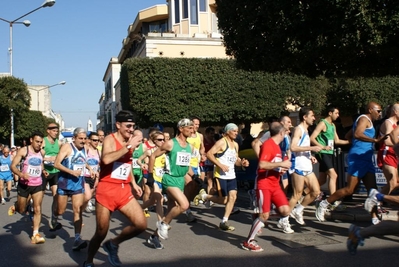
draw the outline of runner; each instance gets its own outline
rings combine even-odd
[[[74,130],[73,135],[72,142],[62,146],[54,162],[54,167],[60,171],[59,176],[57,194],[58,208],[55,212],[56,217],[65,213],[67,205],[68,198],[71,198],[73,213],[73,222],[75,233],[75,239],[71,250],[79,250],[87,247],[87,242],[81,239],[82,220],[82,214],[84,202],[85,184],[85,167],[92,168],[88,165],[85,148],[86,132],[83,128],[79,127]],[[90,170],[91,177],[94,177],[94,172]]]
[[[192,134],[194,127],[193,122],[189,119],[186,118],[179,121],[177,125],[178,131],[178,135],[174,138],[166,142],[151,155],[148,168],[149,172],[147,184],[151,184],[154,183],[153,170],[154,170],[156,158],[166,154],[166,165],[164,174],[162,178],[162,190],[167,193],[168,199],[168,211],[162,223],[157,225],[162,229],[157,232],[161,236],[168,237],[168,233],[169,225],[173,219],[189,208],[189,202],[184,193],[185,179],[184,177],[188,172],[191,177],[194,175],[190,167],[190,162],[192,151],[191,145],[187,142],[187,138]]]
[[[221,222],[219,228],[224,231],[233,231],[236,229],[228,223],[229,216],[231,215],[237,196],[237,182],[235,172],[235,166],[244,167],[249,167],[249,161],[245,159],[240,159],[238,156],[238,144],[234,141],[238,133],[238,126],[233,123],[228,123],[224,129],[224,137],[216,142],[214,146],[207,152],[207,159],[211,161],[215,165],[214,176],[215,177],[218,191],[218,195],[208,195],[203,188],[195,198],[195,203],[198,203],[198,200],[209,201],[209,200],[220,204],[225,204],[225,211]]]
[[[323,119],[321,119],[310,137],[311,143],[314,145],[322,147],[322,150],[318,153],[314,155],[319,163],[319,175],[318,179],[320,187],[325,184],[327,180],[327,175],[329,178],[328,188],[331,196],[336,190],[336,185],[338,176],[333,165],[334,145],[345,145],[349,144],[349,140],[343,140],[339,139],[334,122],[339,116],[339,110],[335,107],[329,105],[326,109],[326,117]],[[333,209],[338,207],[341,202],[337,201],[332,205]],[[322,192],[320,196],[320,202],[321,200]]]
[[[311,155],[311,152],[319,152],[322,148],[318,146],[311,146],[308,131],[309,126],[313,125],[315,118],[313,110],[307,107],[302,107],[299,112],[299,117],[301,121],[297,127],[293,131],[291,146],[290,148],[292,153],[291,158],[292,165],[290,171],[293,190],[292,196],[289,202],[292,210],[290,216],[294,218],[298,224],[303,225],[305,224],[303,217],[303,211],[305,207],[315,200],[320,193],[320,187],[316,175],[314,174],[312,165],[318,161]],[[296,205],[301,197],[305,184],[310,193],[305,196],[300,204]]]
[[[330,204],[347,196],[352,195],[361,178],[368,192],[373,188],[377,188],[373,158],[374,153],[373,144],[379,142],[388,136],[381,136],[377,139],[374,138],[375,134],[375,130],[373,126],[373,121],[378,119],[381,114],[381,106],[374,102],[370,102],[366,108],[366,113],[358,117],[353,126],[352,131],[352,146],[348,154],[348,169],[347,186],[338,190],[326,199],[320,202],[320,204],[316,209],[316,216],[319,221],[325,221],[324,216]],[[376,215],[376,211],[372,211],[372,223],[376,224],[380,222]]]
[[[84,173],[85,181],[84,204],[86,212],[91,212],[95,210],[95,206],[93,196],[98,183],[99,173],[100,153],[97,148],[99,141],[99,137],[97,132],[91,132],[87,140],[88,142],[85,146],[87,161],[86,161],[89,166],[94,174],[93,178],[89,169],[85,167],[85,175]]]
[[[59,152],[60,147],[62,143],[58,140],[59,132],[59,126],[55,123],[50,123],[47,128],[47,135],[44,139],[43,148],[45,152],[44,163],[45,170],[49,174],[47,178],[43,176],[43,181],[42,185],[43,187],[43,191],[45,191],[48,184],[52,193],[53,199],[51,213],[51,219],[49,225],[51,231],[60,230],[62,227],[54,213],[57,209],[57,186],[58,182],[59,170],[54,167],[54,163],[55,159]]]
[[[147,184],[151,189],[151,194],[149,200],[142,203],[142,208],[144,209],[154,205],[156,203],[157,220],[156,224],[157,230],[151,235],[147,241],[147,243],[151,245],[157,249],[163,249],[164,247],[159,240],[159,236],[163,239],[168,239],[168,230],[166,225],[163,221],[164,216],[163,207],[162,183],[162,179],[164,172],[166,160],[165,154],[155,158],[154,167],[150,173],[152,173],[154,182],[151,182],[152,179],[147,179]],[[150,138],[157,148],[151,150],[147,150],[137,161],[140,166],[146,165],[144,159],[150,157],[159,147],[163,145],[165,141],[164,134],[159,131],[151,133]]]
[[[15,156],[12,162],[11,167],[12,172],[19,176],[20,178],[17,188],[17,202],[9,208],[8,213],[10,216],[16,213],[25,214],[28,203],[28,199],[30,196],[33,200],[34,211],[32,225],[33,223],[33,234],[31,238],[31,244],[37,244],[44,243],[45,239],[39,233],[39,228],[41,221],[42,212],[41,211],[42,202],[44,194],[42,188],[42,172],[46,177],[48,174],[44,169],[43,162],[43,158],[45,154],[44,150],[42,149],[43,141],[43,135],[38,132],[34,132],[30,138],[31,145],[21,148]],[[22,169],[21,171],[16,167],[23,159]]]
[[[90,267],[94,266],[93,259],[108,232],[111,213],[118,210],[130,221],[129,225],[123,228],[121,232],[114,238],[103,243],[103,248],[108,254],[108,260],[112,266],[117,267],[122,265],[118,255],[119,244],[138,235],[147,228],[147,223],[140,205],[134,197],[131,190],[133,190],[135,195],[141,196],[142,190],[132,178],[131,169],[133,148],[137,147],[141,142],[142,136],[133,136],[133,132],[135,127],[135,120],[132,112],[123,110],[115,116],[117,132],[107,136],[104,140],[100,166],[100,177],[96,193],[96,230],[94,235],[90,241],[89,245],[87,258],[83,266]]]
[[[102,130],[97,130],[97,133],[99,138],[99,142],[97,146],[97,148],[100,154],[101,155],[103,143],[105,136],[104,131]]]
[[[279,145],[285,138],[286,134],[286,130],[282,124],[277,122],[272,122],[270,129],[270,138],[262,145],[259,158],[259,163],[255,187],[258,201],[259,215],[253,222],[247,240],[240,244],[243,249],[255,252],[259,252],[263,250],[254,239],[259,230],[265,225],[269,217],[271,204],[275,204],[279,212],[283,217],[277,224],[279,228],[283,228],[284,233],[291,233],[295,232],[291,229],[289,221],[290,208],[285,194],[280,185],[280,176],[291,167],[291,163],[288,157],[284,157]]]
[[[6,195],[8,202],[10,198],[10,193],[12,188],[13,174],[11,171],[11,163],[13,158],[10,154],[10,150],[8,146],[4,147],[1,155],[0,156],[0,197],[2,205],[5,205],[6,201],[4,195],[4,188],[6,184]]]

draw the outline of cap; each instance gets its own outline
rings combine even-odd
[[[115,117],[115,118],[117,122],[135,122],[135,120],[134,116],[132,112],[127,110],[122,110],[121,109]]]

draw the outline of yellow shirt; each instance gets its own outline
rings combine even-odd
[[[191,156],[190,165],[191,167],[195,168],[199,168],[199,165],[201,157],[200,153],[201,141],[200,135],[197,133],[196,132],[196,137],[189,137],[187,138],[187,142],[192,145],[193,148]]]

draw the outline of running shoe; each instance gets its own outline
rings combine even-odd
[[[163,194],[163,202],[166,203],[168,202],[168,199],[167,194]]]
[[[150,217],[150,213],[149,213],[148,209],[144,209],[144,215],[147,219],[148,218]]]
[[[203,200],[203,197],[201,196],[206,195],[206,191],[203,189],[201,189],[198,194],[194,197],[193,202],[195,206],[198,206],[200,200]]]
[[[3,197],[1,200],[2,205],[5,205],[6,203],[6,201]]]
[[[319,206],[316,208],[315,213],[316,218],[321,222],[324,222],[325,220],[325,214],[327,211],[327,207],[325,207],[323,202],[321,202]]]
[[[360,227],[357,226],[352,224],[349,228],[349,233],[347,241],[347,248],[350,254],[355,255],[357,252],[357,248],[359,245],[362,246],[364,245],[364,240],[360,235],[359,230],[360,232]]]
[[[285,221],[280,219],[277,224],[277,227],[284,230],[283,231],[283,232],[289,234],[295,233],[293,232],[295,231],[291,229],[291,225],[290,225],[289,221]]]
[[[62,228],[62,224],[57,221],[57,219],[51,219],[50,224],[49,222],[50,231],[54,231],[59,230]]]
[[[103,248],[108,254],[108,259],[111,265],[115,267],[120,267],[122,264],[118,256],[118,248],[120,247],[111,243],[111,239],[103,243]]]
[[[13,205],[9,207],[8,211],[8,215],[11,216],[15,214],[16,213],[15,206]]]
[[[76,238],[73,244],[72,249],[74,251],[78,251],[87,247],[87,241],[82,240],[80,237],[77,240]]]
[[[298,224],[302,225],[306,224],[305,223],[303,219],[303,212],[297,212],[297,211],[295,208],[291,211],[290,216],[290,217],[294,218]]]
[[[259,252],[263,251],[263,248],[262,248],[258,245],[256,240],[250,240],[249,242],[245,241],[241,243],[241,247],[245,250],[247,250],[253,252]]]
[[[376,197],[376,196],[379,192],[375,189],[373,188],[372,190],[371,188],[368,198],[365,200],[364,207],[368,212],[371,212],[374,206],[377,206],[379,203]]]
[[[168,231],[169,227],[166,223],[162,221],[161,222],[157,221],[159,222],[156,222],[157,230],[158,228],[158,233],[159,237],[160,237],[165,240],[168,239]]]
[[[87,263],[86,260],[83,264],[83,267],[95,267],[94,263]]]
[[[32,235],[31,242],[33,244],[41,244],[45,242],[45,239],[38,233],[36,234],[33,236]]]
[[[90,200],[89,200],[85,209],[85,211],[89,213],[92,212],[92,204]]]
[[[220,229],[224,231],[234,231],[235,229],[236,228],[228,224],[228,222],[221,222],[219,226]]]
[[[151,245],[156,249],[163,249],[164,247],[162,243],[160,242],[158,237],[156,236],[151,235],[149,238],[148,240],[147,238],[147,243]]]
[[[10,198],[10,190],[6,190],[6,194],[7,198]]]
[[[185,213],[186,215],[186,221],[189,223],[194,222],[198,221],[197,220],[193,214],[192,212],[187,212]]]

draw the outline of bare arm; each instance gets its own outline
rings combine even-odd
[[[326,128],[326,124],[322,121],[320,121],[317,125],[315,129],[310,137],[311,144],[316,145],[314,146],[319,146],[323,149],[327,149],[327,147],[325,147],[316,140],[317,136],[322,132],[325,132],[327,127]]]
[[[26,146],[18,150],[17,154],[14,157],[11,164],[11,171],[16,175],[24,179],[28,179],[29,177],[30,176],[26,173],[22,173],[17,167],[17,166],[21,161],[23,158],[27,153],[27,151],[28,147]]]
[[[61,171],[77,177],[81,175],[82,171],[75,171],[68,168],[67,168],[61,164],[62,160],[63,160],[71,154],[71,146],[69,145],[65,145],[67,146],[62,146],[57,156],[56,157],[54,164],[54,167]]]
[[[223,139],[219,139],[214,145],[207,153],[207,157],[209,161],[210,161],[224,171],[224,172],[228,171],[228,166],[222,164],[216,159],[215,154],[219,152],[224,151],[226,148],[226,141]]]
[[[172,150],[173,148],[173,140],[169,140],[166,142],[160,147],[154,151],[149,158],[148,168],[148,172],[151,173],[152,173],[154,169],[155,159],[160,156]]]
[[[387,120],[386,119],[382,125],[381,124],[380,131],[379,135],[388,135],[388,136],[384,141],[385,146],[393,146],[393,143],[389,134],[394,130],[392,129],[394,129],[391,123]]]
[[[363,116],[358,119],[358,121],[357,126],[354,132],[354,138],[366,142],[376,143],[383,139],[382,138],[374,139],[376,138],[371,138],[365,135],[364,133],[366,129],[367,128],[371,126],[369,120],[365,117]]]
[[[121,149],[117,150],[116,149],[116,145],[112,136],[111,135],[106,137],[105,138],[103,144],[101,160],[106,165],[116,161],[127,153],[129,152],[128,145],[131,145],[133,148],[138,146],[141,142],[141,137],[137,136],[131,136],[129,140],[127,142],[125,147],[124,145]]]

